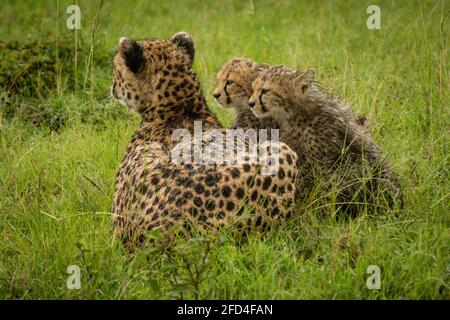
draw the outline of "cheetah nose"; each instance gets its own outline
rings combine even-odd
[[[249,101],[249,105],[252,109],[255,105],[255,102],[253,101]]]
[[[216,92],[217,93],[213,93],[214,98],[217,99],[220,97],[220,93]]]

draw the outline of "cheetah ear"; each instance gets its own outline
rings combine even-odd
[[[134,40],[131,40],[125,37],[121,37],[119,41],[119,52],[124,59],[126,65],[133,73],[137,73],[144,64],[145,62],[142,49],[140,45]]]
[[[315,78],[315,70],[313,69],[308,69],[297,77],[297,86],[301,89],[301,93],[304,94],[306,90],[310,88]]]
[[[302,75],[302,76],[305,80],[306,81],[310,83],[312,83],[314,81],[315,77],[315,70],[313,69],[309,69],[305,71]]]
[[[189,33],[182,31],[184,32],[179,32],[175,34],[168,40],[175,44],[186,52],[192,63],[194,60],[195,52],[193,39],[191,35]]]

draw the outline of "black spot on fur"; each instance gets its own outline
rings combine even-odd
[[[227,198],[230,196],[231,192],[231,188],[228,186],[224,186],[222,189],[222,195]]]
[[[273,217],[278,215],[279,214],[279,210],[278,207],[274,207],[271,212],[271,216]]]
[[[289,165],[292,165],[293,161],[292,162],[292,158],[290,154],[287,154],[286,158]]]
[[[175,205],[179,207],[180,206],[184,205],[185,204],[187,200],[182,197],[181,197],[179,198],[178,198]]]
[[[157,185],[159,183],[159,179],[156,175],[155,177],[152,177],[151,182],[153,185]]]
[[[207,186],[211,186],[215,185],[216,182],[214,176],[212,175],[208,175],[205,180],[205,182]]]
[[[193,196],[191,192],[188,191],[184,193],[183,196],[185,199],[189,199],[193,197],[191,196]]]
[[[229,201],[228,203],[227,201],[226,208],[228,211],[233,211],[235,207],[235,204],[233,202]]]
[[[197,207],[201,207],[203,204],[203,202],[201,198],[197,197],[195,197],[193,201],[194,203]]]
[[[267,176],[264,179],[262,186],[263,191],[264,190],[266,190],[270,187],[271,183],[271,177]]]
[[[285,172],[283,168],[279,168],[278,173],[278,175],[277,173],[279,179],[283,179],[285,176]]]
[[[236,191],[236,195],[238,199],[239,199],[243,198],[245,194],[243,188],[241,188],[239,187]]]
[[[246,183],[248,187],[252,187],[254,184],[254,177],[248,177],[246,181]]]
[[[195,192],[199,194],[202,194],[203,193],[205,189],[204,188],[201,184],[196,184],[195,188]]]
[[[215,203],[215,201],[211,199],[208,199],[206,202],[206,209],[210,211],[214,210],[216,206]]]
[[[240,175],[239,169],[237,168],[233,168],[231,171],[231,176],[234,178],[238,178]]]

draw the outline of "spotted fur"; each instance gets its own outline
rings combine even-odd
[[[354,202],[370,203],[377,207],[381,191],[390,207],[396,203],[403,203],[402,194],[398,180],[390,167],[387,159],[381,153],[380,149],[367,130],[364,130],[351,114],[347,107],[339,99],[326,93],[314,83],[315,71],[310,69],[304,72],[292,69],[280,65],[271,68],[260,74],[253,83],[253,93],[248,103],[259,118],[274,117],[280,124],[280,139],[298,153],[301,166],[301,171],[305,181],[309,181],[309,173],[316,172],[326,177],[337,172],[342,176],[338,201],[343,203]]]

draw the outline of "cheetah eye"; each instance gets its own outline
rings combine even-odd
[[[265,94],[269,92],[269,89],[265,88],[264,89],[263,88],[261,92],[263,93],[261,94]]]
[[[228,85],[230,85],[234,83],[234,81],[232,80],[227,80],[226,83]]]

